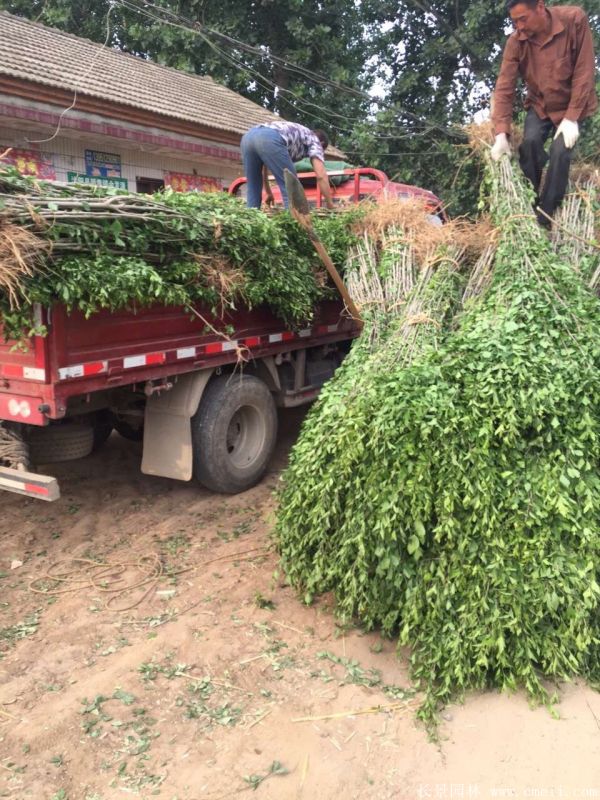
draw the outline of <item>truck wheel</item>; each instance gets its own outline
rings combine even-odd
[[[96,413],[93,422],[93,452],[95,452],[102,447],[111,435],[113,428],[112,416],[109,410],[101,410]]]
[[[265,383],[253,376],[224,376],[216,377],[208,384],[196,413],[191,421],[194,452],[194,476],[207,488],[214,491],[233,494],[247,490],[256,484],[264,474],[275,445],[277,430],[277,413],[272,396]]]
[[[137,427],[124,419],[123,418],[115,417],[113,424],[114,428],[122,437],[132,441],[139,442],[143,440],[144,430],[143,422],[141,421]]]
[[[87,456],[92,452],[94,441],[94,428],[90,425],[66,422],[60,424],[43,427],[29,427],[28,436],[31,462],[38,465],[74,460]]]

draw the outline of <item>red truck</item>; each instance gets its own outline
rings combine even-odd
[[[277,406],[289,407],[311,402],[339,364],[360,329],[343,311],[342,302],[326,301],[319,306],[311,326],[297,331],[288,330],[266,308],[239,310],[221,320],[214,319],[202,309],[199,318],[180,308],[157,307],[132,312],[98,313],[87,319],[75,311],[69,315],[60,303],[48,309],[36,308],[37,322],[47,327],[47,336],[33,336],[26,352],[0,339],[0,416],[4,430],[16,432],[28,443],[33,464],[83,457],[108,438],[113,428],[129,439],[143,439],[142,472],[182,480],[198,479],[206,488],[227,493],[243,492],[261,479],[273,450],[277,432]],[[55,479],[27,471],[21,468],[0,467],[0,488],[47,500],[56,499],[60,493]],[[234,330],[229,336],[218,332]]]
[[[446,218],[442,203],[434,193],[418,187],[393,181],[381,170],[365,167],[356,168],[348,166],[343,162],[325,162],[332,191],[334,205],[343,205],[356,203],[369,199],[377,202],[385,198],[396,198],[406,200],[415,199],[423,202],[435,217],[442,223]],[[317,184],[315,172],[303,171],[304,161],[296,165],[298,172],[297,176],[303,186],[310,205],[314,207],[323,207],[323,197]],[[246,187],[246,178],[239,178],[231,184],[229,192],[235,196],[245,197]],[[282,205],[281,194],[274,178],[270,175],[270,182],[276,205]]]

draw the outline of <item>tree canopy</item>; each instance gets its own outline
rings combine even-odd
[[[474,202],[477,176],[466,154],[461,126],[488,104],[500,61],[508,22],[503,2],[482,0],[358,0],[342,3],[332,0],[219,0],[115,0],[0,0],[0,8],[120,49],[174,68],[208,75],[285,118],[328,129],[333,141],[346,151],[351,162],[378,166],[396,179],[425,186],[439,193],[455,213],[467,212]],[[587,157],[596,157],[600,147],[598,120],[588,126]],[[594,0],[586,0],[598,51],[600,43],[600,17]]]

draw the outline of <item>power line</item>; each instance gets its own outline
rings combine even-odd
[[[330,79],[305,67],[294,63],[275,55],[267,47],[251,45],[214,29],[207,27],[196,21],[191,20],[175,13],[169,8],[156,5],[148,0],[143,0],[144,4],[167,15],[194,32],[205,31],[228,45],[237,47],[251,54],[257,55],[262,58],[266,57],[272,62],[303,75],[308,78],[322,85],[327,85],[372,102],[372,97],[366,92]]]
[[[267,91],[274,91],[281,95],[281,99],[286,102],[296,111],[295,107],[285,95],[291,95],[296,101],[297,106],[311,108],[310,113],[327,126],[341,133],[347,133],[351,129],[338,127],[327,117],[319,116],[314,113],[313,108],[330,116],[334,116],[353,125],[357,121],[326,109],[321,106],[303,98],[291,91],[279,86],[261,73],[226,53],[207,37],[201,30],[191,29],[182,24],[161,19],[125,0],[116,0],[122,6],[139,13],[155,21],[168,24],[199,36],[222,59],[233,65],[237,70],[246,74],[258,85]]]
[[[308,107],[319,111],[327,116],[318,116],[311,110],[312,115],[341,133],[349,133],[351,129],[341,128],[330,121],[331,116],[354,125],[359,121],[329,110],[298,95],[292,91],[279,86],[261,73],[227,54],[212,41],[205,31],[228,43],[276,63],[291,66],[299,72],[306,75],[309,79],[373,102],[373,98],[366,93],[352,88],[272,55],[264,50],[245,43],[185,18],[168,9],[156,5],[148,1],[144,0],[144,6],[150,7],[171,18],[158,17],[146,8],[142,8],[130,0],[115,0],[122,6],[162,24],[167,24],[198,36],[221,58],[247,74],[260,86],[267,91],[275,91],[295,110],[294,106],[284,95],[294,97],[297,107]],[[412,131],[403,136],[424,135],[435,130],[439,131],[452,138],[464,138],[464,133],[456,126],[452,129],[421,117],[399,106],[398,110],[419,125],[425,128],[422,132]],[[395,139],[403,137],[397,133],[391,136],[373,135],[378,139]]]
[[[73,98],[71,105],[64,109],[59,118],[55,131],[51,137],[39,140],[26,140],[30,143],[37,144],[48,142],[54,139],[59,134],[64,116],[76,106],[78,91],[83,81],[91,72],[98,57],[107,46],[111,35],[110,22],[110,16],[114,6],[112,0],[109,1],[109,8],[106,17],[106,35],[105,40],[101,47],[97,50],[90,62],[89,66],[85,73],[80,77],[74,89]]]

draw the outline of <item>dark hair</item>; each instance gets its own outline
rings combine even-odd
[[[323,130],[319,129],[314,129],[313,132],[319,140],[324,150],[328,147],[329,143],[329,138],[327,134]]]
[[[520,4],[525,5],[530,8],[535,8],[540,0],[506,0],[506,9],[509,13],[515,6]]]

